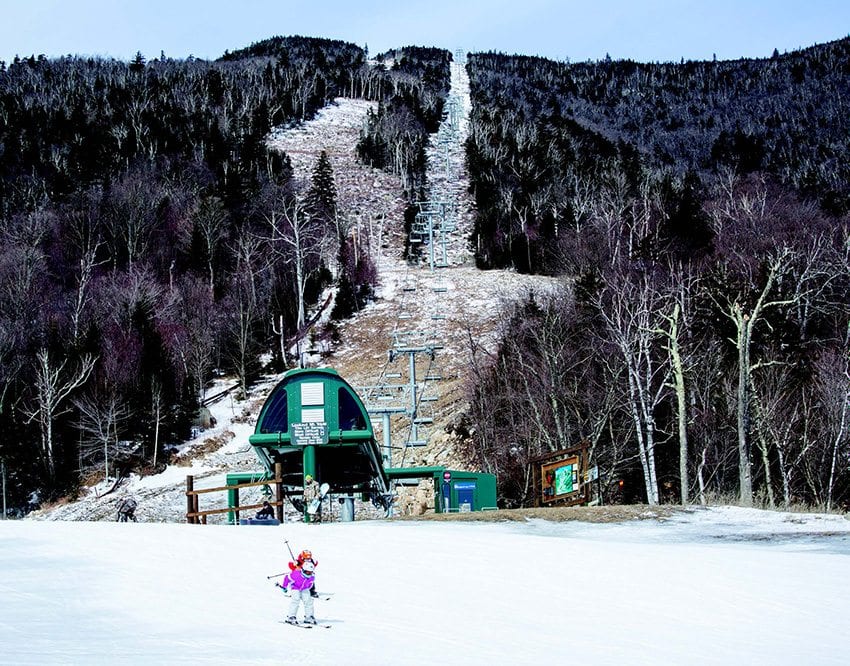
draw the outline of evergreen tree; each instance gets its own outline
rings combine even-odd
[[[306,199],[313,218],[319,220],[325,225],[329,225],[335,222],[337,210],[337,197],[333,169],[327,153],[322,150],[312,173],[311,188]]]
[[[144,71],[146,59],[140,51],[138,51],[134,57],[129,66],[130,71],[136,73],[140,73]]]

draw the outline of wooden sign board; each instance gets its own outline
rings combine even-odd
[[[570,495],[579,491],[581,482],[579,471],[579,465],[580,461],[578,455],[541,466],[542,501],[546,503],[563,500]]]
[[[590,499],[591,485],[588,479],[588,445],[583,442],[580,446],[548,452],[531,460],[530,462],[534,486],[534,499],[536,506],[567,506],[587,503]]]

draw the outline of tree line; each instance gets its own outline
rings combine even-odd
[[[467,155],[479,213],[474,233],[479,265],[564,276],[560,295],[532,295],[504,316],[502,345],[492,358],[474,349],[469,420],[470,454],[500,479],[500,494],[510,506],[534,501],[527,463],[540,454],[586,442],[600,471],[604,500],[703,502],[719,497],[773,506],[806,503],[829,509],[850,504],[850,234],[847,158],[848,115],[841,110],[850,86],[850,39],[761,60],[644,65],[626,61],[568,64],[532,58],[477,53],[469,59],[473,110]]]

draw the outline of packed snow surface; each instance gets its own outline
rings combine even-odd
[[[310,525],[291,523],[275,527],[102,522],[0,521],[0,664],[84,664],[490,664],[577,663],[600,664],[845,664],[850,646],[846,620],[850,613],[850,521],[838,516],[791,514],[729,508],[698,509],[671,519],[602,524],[537,520],[519,523],[375,521]],[[333,596],[316,602],[317,617],[332,628],[299,629],[282,624],[288,601],[268,577],[287,570],[288,549],[311,548],[317,560],[317,589]]]

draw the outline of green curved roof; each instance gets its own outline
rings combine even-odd
[[[372,424],[367,411],[356,391],[334,370],[329,368],[291,369],[272,390],[261,411],[254,432],[248,440],[269,470],[276,461],[282,463],[284,477],[298,480],[306,465],[304,456],[310,455],[322,481],[326,481],[334,488],[377,488],[384,493],[388,487],[388,480],[383,468],[380,448],[375,441]]]
[[[292,430],[291,423],[326,423],[329,434],[329,441],[351,441],[372,439],[374,435],[369,415],[357,393],[335,370],[329,368],[294,369],[286,373],[270,394],[260,413],[254,433],[250,438],[251,444],[286,443],[291,441]]]

